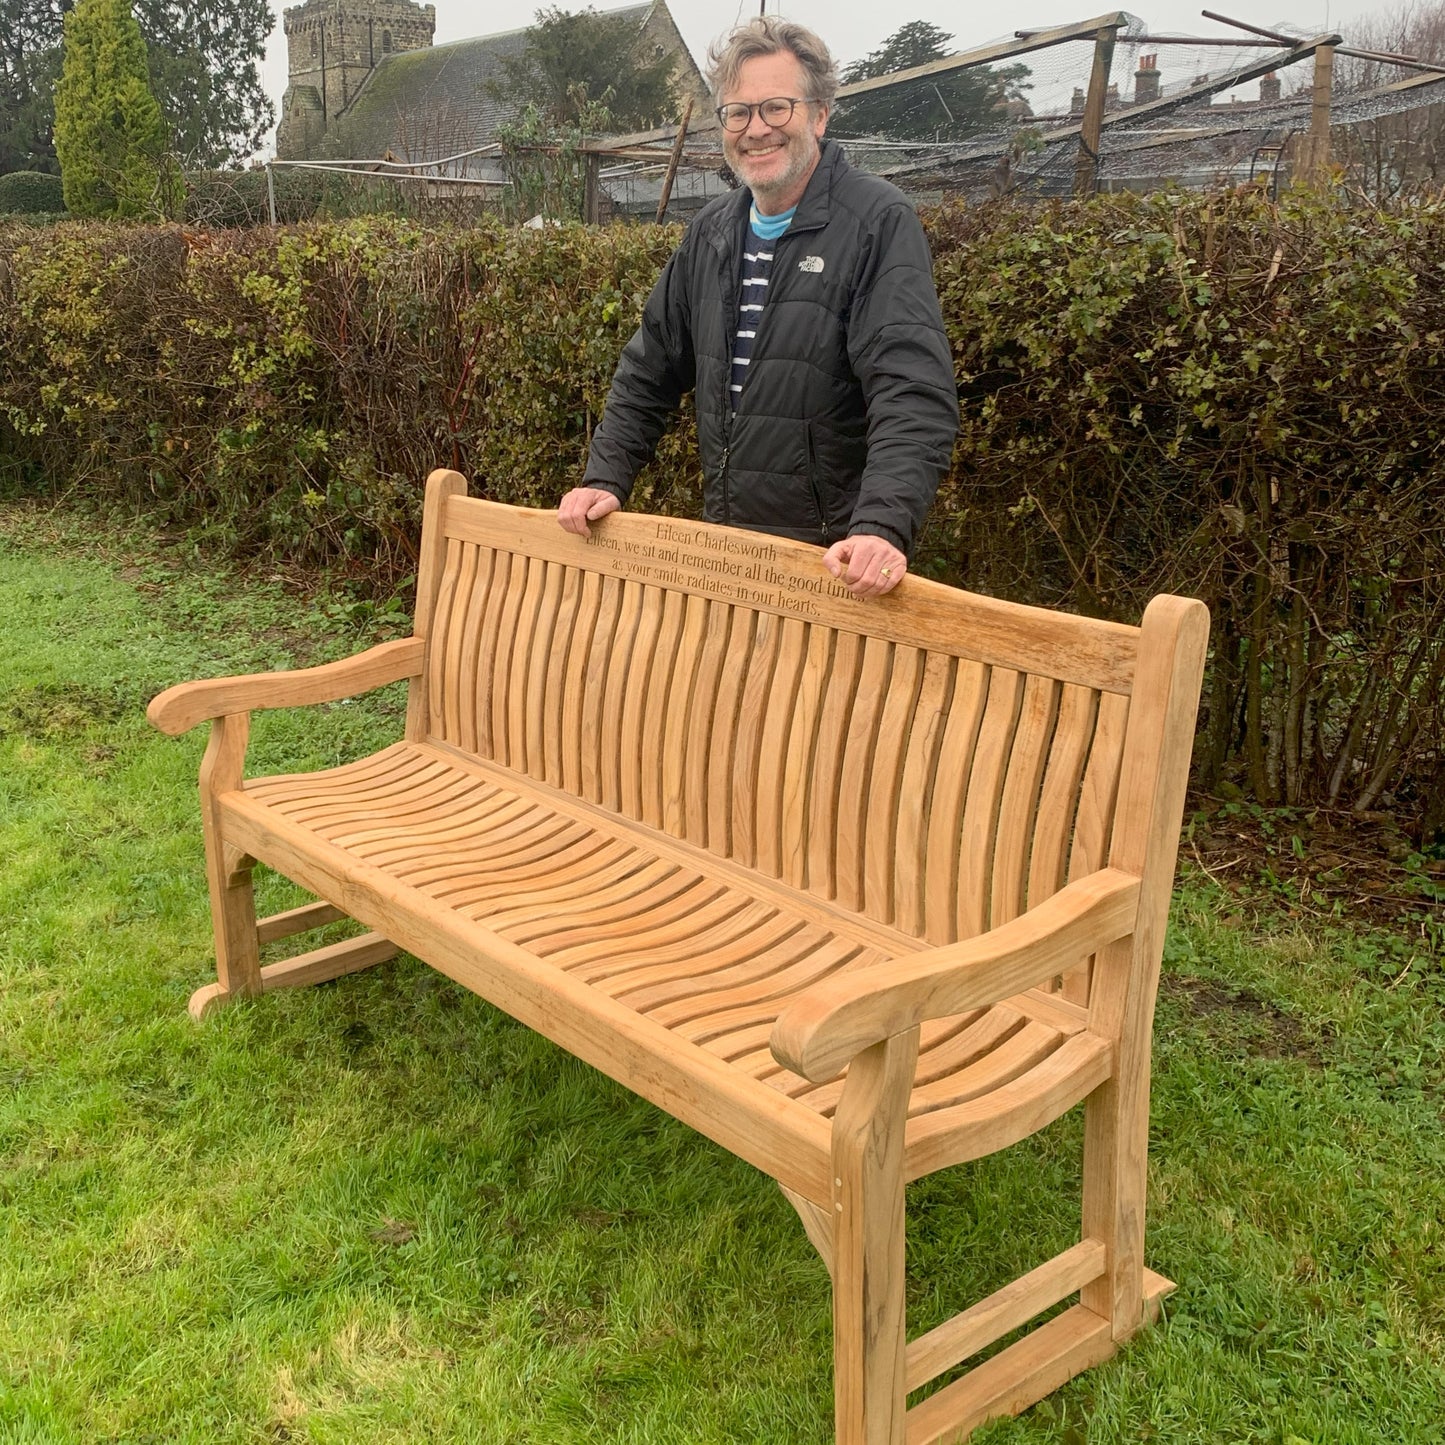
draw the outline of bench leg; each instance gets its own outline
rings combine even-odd
[[[346,916],[341,910],[321,901],[257,921],[252,880],[255,860],[224,839],[219,798],[241,786],[249,718],[244,713],[215,719],[200,773],[200,792],[218,981],[194,991],[187,1008],[197,1021],[221,1004],[278,989],[319,983],[384,962],[399,953],[397,946],[373,932],[261,967],[260,945],[319,927]]]
[[[259,962],[259,944],[317,928],[346,915],[325,902],[309,905],[259,921],[256,916],[252,883],[253,860],[224,843],[216,851],[220,857],[208,861],[218,981],[198,988],[189,999],[188,1012],[198,1021],[223,1004],[283,988],[303,987],[330,980],[385,962],[401,952],[397,946],[373,931],[263,966]]]
[[[903,1445],[905,1438],[905,1261],[903,1151],[907,1101],[912,1088],[918,1048],[918,1029],[868,1048],[853,1061],[834,1122],[832,1150],[835,1222],[833,1241],[835,1422],[837,1445]]]
[[[257,925],[250,866],[229,869],[223,859],[209,860],[210,892],[218,983],[209,987],[215,997],[235,998],[258,996],[262,991]],[[190,1007],[193,1016],[200,1018],[194,995]]]
[[[1146,1057],[1142,1084],[1125,1074],[1115,1075],[1086,1099],[1083,1181],[1083,1235],[1104,1242],[1108,1253],[1105,1273],[1082,1289],[1080,1303],[1108,1322],[1114,1343],[1126,1342],[1143,1324],[1158,1318],[1161,1299],[1174,1288],[1172,1283],[1144,1266],[1147,1174],[1148,1084]]]
[[[910,1344],[905,1340],[903,1132],[917,1054],[917,1032],[871,1047],[853,1062],[833,1126],[834,1220],[830,1238],[814,1206],[786,1191],[826,1259],[830,1242],[834,1290],[836,1442],[840,1445],[958,1445],[985,1421],[1020,1413],[1078,1374],[1111,1357],[1144,1321],[1154,1319],[1172,1283],[1142,1266],[1148,1078],[1133,1091],[1112,1078],[1087,1098],[1083,1240]],[[1076,1292],[1080,1300],[909,1410],[907,1395]]]
[[[305,987],[330,980],[371,967],[395,957],[400,951],[396,944],[373,932],[368,933],[263,966],[259,971],[259,992],[271,992],[278,989]],[[229,993],[219,982],[199,988],[192,996],[188,1007],[192,1016],[198,1020],[219,1006],[241,995]]]
[[[213,993],[230,998],[256,996],[262,992],[256,918],[251,875],[254,861],[223,838],[218,800],[222,794],[240,787],[249,725],[246,713],[215,719],[200,770],[201,806],[218,980]],[[191,1011],[199,1018],[193,997]]]

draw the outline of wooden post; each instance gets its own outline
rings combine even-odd
[[[1094,194],[1097,186],[1102,126],[1117,30],[1113,27],[1099,29],[1096,35],[1094,58],[1085,101],[1076,166],[1074,193],[1077,198],[1084,198]]]
[[[1310,132],[1307,173],[1311,182],[1323,183],[1329,168],[1331,156],[1330,135],[1330,118],[1335,47],[1323,45],[1315,50]]]
[[[689,95],[684,108],[663,184],[655,220],[657,224],[663,223],[682,154],[685,139],[694,104],[694,98]]]
[[[588,224],[598,224],[600,220],[600,173],[601,157],[595,152],[588,152],[585,158],[585,171],[583,209],[583,220]]]

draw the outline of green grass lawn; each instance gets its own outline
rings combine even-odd
[[[143,704],[171,681],[338,656],[379,635],[369,608],[305,599],[266,576],[234,577],[144,539],[89,543],[31,511],[0,508],[0,1442],[38,1442],[734,1442],[818,1445],[831,1439],[829,1284],[794,1215],[771,1182],[412,959],[191,1022],[184,1003],[210,973],[210,938],[194,782],[205,730],[172,742],[147,728]],[[1270,1445],[1445,1441],[1445,971],[1406,939],[1248,923],[1202,875],[1184,880],[1166,953],[1154,1077],[1150,1263],[1180,1283],[1163,1325],[1023,1417],[979,1431],[978,1442],[1265,1442]],[[910,1190],[910,1322],[925,1328],[1067,1243],[1076,1227],[1080,1126],[1074,1116],[1001,1158],[937,1175]],[[394,738],[404,702],[395,688],[362,702],[257,718],[253,771],[332,764]],[[263,878],[263,912],[301,900],[288,883]]]

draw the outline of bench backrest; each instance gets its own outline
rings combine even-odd
[[[636,514],[616,513],[584,540],[563,533],[552,515],[465,498],[457,473],[436,473],[430,484],[416,627],[428,640],[428,662],[408,727],[815,894],[928,943],[947,943],[1008,921],[1076,877],[1110,863],[1141,872],[1151,849],[1172,875],[1174,842],[1153,816],[1160,769],[1178,772],[1174,840],[1193,718],[1166,697],[1154,700],[1142,730],[1135,696],[1145,630],[1000,602],[910,576],[890,597],[859,603],[822,571],[818,549],[759,534]],[[1180,619],[1200,604],[1164,598],[1153,672],[1172,677]],[[1120,832],[1121,776],[1128,774],[1122,805],[1134,813],[1132,842]]]

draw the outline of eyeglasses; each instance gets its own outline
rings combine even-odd
[[[765,124],[774,128],[781,128],[791,120],[797,105],[815,103],[810,99],[798,99],[786,97],[774,97],[755,104],[736,102],[719,106],[715,113],[720,125],[729,132],[741,133],[749,127],[754,111],[760,115]]]

